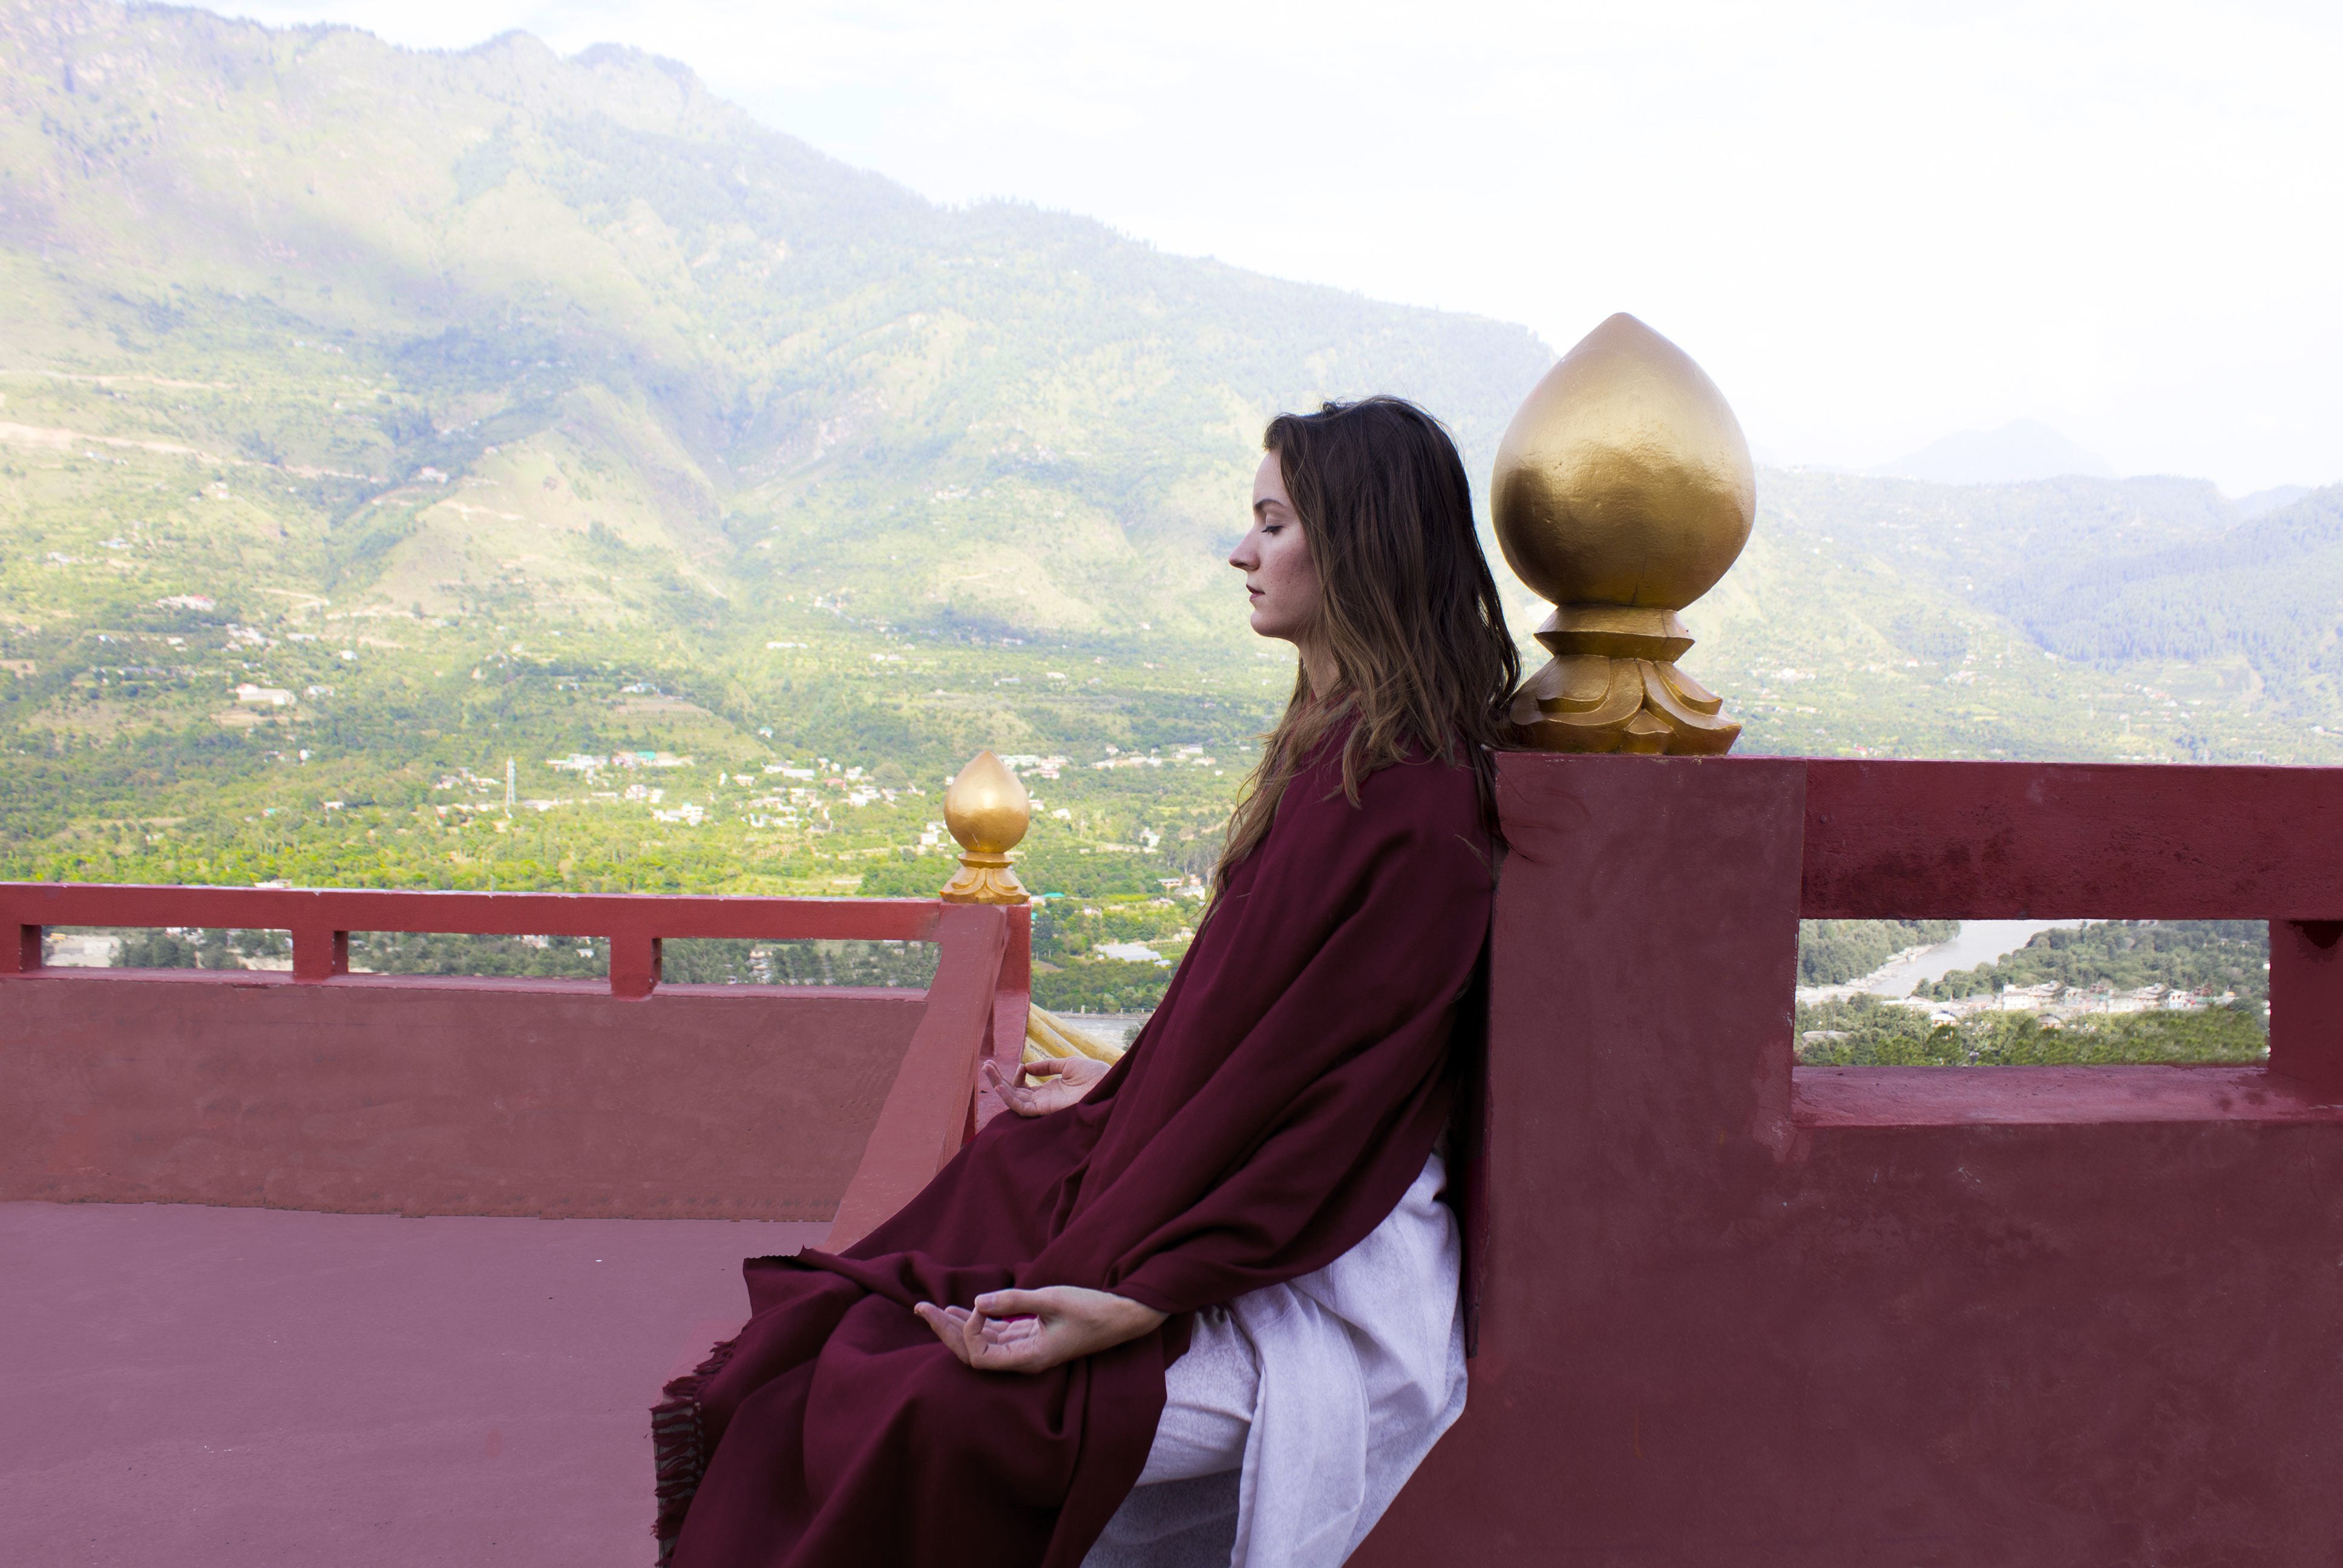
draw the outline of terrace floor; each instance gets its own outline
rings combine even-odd
[[[749,1222],[375,1216],[189,1206],[0,1203],[0,1505],[10,1561],[100,1567],[171,1563],[176,1568],[467,1568],[473,1564],[642,1568],[651,1558],[649,1408],[664,1379],[686,1370],[745,1315],[739,1261],[818,1242],[827,1226]]]

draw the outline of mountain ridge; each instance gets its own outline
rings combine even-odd
[[[1948,484],[2015,484],[2065,477],[2117,477],[2111,464],[2040,421],[2020,417],[1988,431],[1966,429],[1947,435],[1869,472],[1883,477],[1914,478]]]

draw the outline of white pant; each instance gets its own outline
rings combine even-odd
[[[1460,1295],[1460,1249],[1453,1216],[1439,1200],[1445,1165],[1435,1152],[1401,1202],[1370,1236],[1323,1270],[1197,1315],[1189,1351],[1167,1371],[1167,1402],[1141,1478],[1086,1560],[1085,1568],[1338,1568],[1372,1528],[1424,1454],[1462,1412],[1465,1390]]]

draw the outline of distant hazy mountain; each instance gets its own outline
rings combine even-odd
[[[2242,518],[2251,518],[2292,504],[2313,493],[2309,487],[2299,486],[2281,486],[2247,494],[2237,499],[2234,504]]]
[[[2018,419],[1992,431],[1967,430],[1946,436],[1872,472],[1883,475],[1952,484],[2008,484],[2072,476],[2112,477],[2114,469],[2103,457],[2086,450],[2053,428],[2032,419]]]

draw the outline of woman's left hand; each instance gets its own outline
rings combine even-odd
[[[1041,1081],[1031,1089],[1003,1074],[994,1061],[987,1058],[980,1068],[984,1084],[994,1091],[1007,1107],[1021,1117],[1038,1117],[1079,1102],[1108,1074],[1110,1064],[1081,1057],[1043,1060],[1023,1064],[1016,1078],[1032,1076]]]
[[[1167,1316],[1129,1298],[1083,1287],[1059,1286],[1031,1290],[1006,1290],[977,1297],[974,1309],[920,1302],[912,1310],[964,1363],[979,1370],[1035,1373],[1135,1339],[1160,1326]]]

